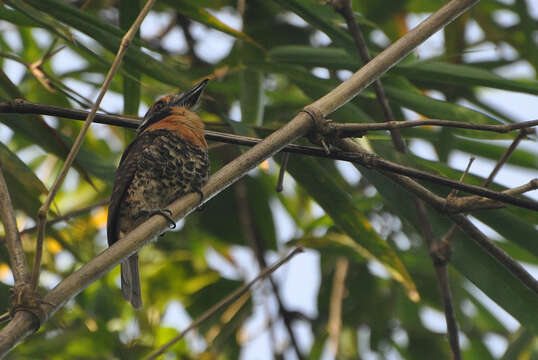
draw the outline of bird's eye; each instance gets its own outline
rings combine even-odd
[[[160,111],[164,108],[165,104],[164,101],[160,101],[156,102],[153,106],[153,110],[156,111]]]

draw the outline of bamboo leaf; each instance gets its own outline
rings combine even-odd
[[[37,177],[31,169],[12,152],[4,144],[0,143],[0,167],[2,168],[15,208],[23,210],[29,217],[35,217],[41,205],[39,198],[43,194],[47,194],[47,190],[43,183]]]
[[[123,34],[121,30],[103,22],[103,21],[80,10],[74,7],[56,0],[28,0],[27,2],[36,8],[52,16],[56,19],[84,33],[92,38],[109,51],[115,54],[119,48]],[[188,87],[190,83],[183,74],[167,64],[159,61],[142,51],[133,47],[129,47],[124,58],[124,62],[129,69],[135,69],[162,82],[174,86],[183,87]]]
[[[386,242],[382,240],[372,227],[370,223],[356,208],[349,197],[334,181],[318,162],[310,158],[302,158],[294,157],[289,161],[287,170],[301,186],[305,188],[308,192],[333,220],[336,225],[341,229],[352,239],[353,243],[349,242],[348,238],[340,238],[338,243],[351,249],[356,253],[368,259],[376,259],[385,265],[392,277],[403,285],[409,298],[414,301],[418,301],[420,297],[410,276],[402,262]]]
[[[263,111],[264,107],[263,98],[263,73],[255,70],[246,69],[241,72],[241,99],[240,103],[241,107],[241,121],[251,125],[259,126],[262,124],[263,118]]]
[[[409,60],[396,65],[390,70],[390,74],[395,74],[404,76],[410,80],[421,81],[430,84],[468,86],[481,86],[538,95],[538,82],[534,80],[516,80],[503,78],[491,71],[475,66],[449,63],[430,60],[425,61]],[[349,54],[345,49],[336,47],[314,47],[299,45],[276,46],[269,51],[269,55],[274,61],[313,67],[324,67],[334,70],[346,69],[356,71],[363,63],[355,56]]]
[[[243,32],[232,28],[221,21],[203,8],[203,4],[193,4],[193,2],[185,0],[166,0],[165,2],[176,9],[182,14],[192,19],[236,38],[244,40],[253,45],[262,49],[261,45],[249,36]]]
[[[138,110],[141,94],[140,75],[139,71],[133,69],[130,72],[131,77],[123,76],[123,87],[124,107],[123,112],[124,114],[138,116]],[[120,16],[120,27],[125,31],[127,31],[131,25],[136,19],[141,8],[139,0],[121,0],[119,4]],[[137,44],[131,44],[131,47],[138,48]],[[139,30],[135,38],[140,39]]]
[[[530,329],[538,332],[538,313],[534,311],[538,306],[538,297],[520,281],[516,278],[503,266],[487,254],[473,241],[458,231],[454,238],[451,264],[463,275],[472,282],[490,298]],[[412,195],[402,189],[380,174],[362,167],[358,167],[360,172],[372,183],[383,198],[386,205],[413,225],[420,232],[420,222],[417,218]],[[450,221],[440,215],[431,208],[428,212],[429,219],[438,238],[444,235],[451,225]],[[502,283],[506,286],[498,286]]]

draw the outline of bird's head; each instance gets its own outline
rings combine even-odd
[[[186,110],[191,111],[195,110],[200,100],[201,95],[209,80],[210,79],[204,79],[204,80],[195,85],[192,89],[182,93],[165,96],[156,101],[150,108],[145,115],[143,121],[138,127],[137,132],[139,134],[152,125],[169,116],[172,115],[178,111],[184,112]]]

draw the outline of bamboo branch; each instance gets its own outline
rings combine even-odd
[[[497,192],[468,184],[394,163],[383,159],[376,155],[351,152],[332,151],[328,155],[323,148],[319,147],[288,144],[281,151],[338,160],[351,161],[369,167],[379,167],[385,171],[389,171],[415,178],[429,181],[441,185],[446,186],[494,200],[509,203],[534,210],[538,209],[538,204],[531,200],[518,198],[507,192],[503,195]],[[10,102],[0,103],[0,113],[34,113],[64,117],[80,120],[85,118],[88,112],[81,110],[68,109],[55,106],[32,103],[21,99],[17,99]],[[239,145],[252,146],[260,143],[263,139],[207,130],[205,136],[207,140],[218,141]],[[97,114],[94,122],[133,128],[137,128],[140,122],[138,119],[114,115]],[[509,125],[524,128],[528,126],[535,126],[534,121]],[[459,206],[466,207],[467,211],[473,210],[457,199]],[[374,126],[383,125],[383,123],[376,124],[355,124],[366,126]],[[444,120],[431,120],[437,122],[451,122]],[[395,122],[399,124],[405,124],[411,121]],[[453,211],[459,211],[457,207],[452,207]],[[337,124],[327,123],[331,126]],[[430,120],[419,120],[422,122]]]
[[[422,120],[394,121],[375,123],[346,123],[328,122],[323,130],[325,134],[338,134],[342,137],[359,137],[370,131],[391,130],[395,128],[407,128],[425,126],[434,126],[460,128],[481,131],[487,131],[499,133],[505,133],[516,130],[526,129],[538,126],[538,119],[508,124],[490,125],[492,124],[480,124],[458,121],[435,119],[424,119]],[[35,103],[21,99],[15,99],[7,102],[0,102],[0,113],[23,113],[47,115],[55,116],[78,120],[85,120],[89,112],[82,110],[70,109],[52,105]],[[98,123],[131,128],[136,129],[140,123],[141,119],[137,118],[115,115],[109,115],[99,113],[95,115],[94,122]],[[225,133],[213,132],[209,132],[208,140],[227,142],[228,138]],[[528,129],[526,135],[535,132]]]
[[[330,133],[335,133],[340,137],[361,137],[369,131],[398,129],[422,126],[437,126],[458,128],[501,133],[505,133],[516,130],[530,128],[538,125],[538,119],[535,120],[506,124],[493,125],[489,124],[478,124],[466,122],[448,120],[434,119],[426,119],[422,120],[394,121],[380,123],[368,123],[364,124],[358,123],[337,123],[331,122],[327,123],[325,132]]]

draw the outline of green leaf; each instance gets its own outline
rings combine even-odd
[[[515,360],[520,359],[524,357],[525,352],[529,352],[530,348],[532,347],[536,340],[536,334],[524,328],[520,328],[511,340],[509,345],[502,357],[501,360]]]
[[[176,9],[180,13],[192,19],[236,38],[244,40],[257,47],[262,48],[260,44],[243,32],[232,28],[219,20],[209,12],[203,8],[203,4],[195,4],[191,1],[183,0],[165,0],[165,2]]]
[[[47,189],[31,169],[12,152],[4,144],[0,143],[0,166],[4,174],[13,203],[15,208],[23,210],[29,217],[35,217],[41,205],[40,196],[48,193]]]
[[[498,145],[494,143],[459,137],[455,137],[453,140],[452,147],[454,148],[470,154],[479,154],[479,156],[489,159],[493,161],[498,161],[507,149],[507,145]],[[526,168],[531,169],[538,169],[538,157],[535,153],[522,149],[516,149],[510,156],[506,163]],[[511,133],[512,139],[516,133]]]
[[[460,232],[456,232],[453,242],[452,258],[450,264],[454,267],[488,296],[523,324],[534,331],[538,331],[538,314],[534,309],[538,308],[538,297],[502,265],[489,255],[471,239],[467,237]],[[362,167],[358,167],[359,171],[374,185],[390,209],[408,221],[420,232],[420,223],[415,211],[413,196],[380,174]],[[452,224],[449,220],[428,207],[428,216],[435,232],[434,236],[439,238],[445,234]]]
[[[342,243],[342,238],[339,243],[351,248],[354,252],[369,259],[375,258],[385,265],[392,277],[403,285],[409,298],[414,301],[418,301],[420,297],[412,280],[405,267],[396,254],[385,241],[381,239],[372,227],[369,221],[356,208],[350,198],[335,182],[317,161],[311,158],[301,157],[292,157],[289,161],[287,170],[301,186],[305,188],[308,192],[333,220],[335,224],[354,240],[355,245],[351,245],[349,241]]]
[[[538,239],[538,231],[535,226],[515,215],[510,213],[508,210],[500,209],[502,210],[477,211],[472,213],[472,215],[496,231],[506,239],[515,243],[532,254],[538,257],[538,242],[535,240]]]
[[[248,238],[249,234],[245,234],[238,215],[239,211],[239,206],[244,206],[238,199],[237,189],[232,187],[222,192],[217,198],[212,200],[211,205],[204,209],[200,222],[201,226],[205,232],[213,235],[218,239],[229,244],[240,245],[250,245]],[[267,199],[271,196],[273,189],[256,177],[247,176],[241,181],[244,181],[247,189],[245,202],[250,215],[254,232],[261,241],[266,250],[277,250],[276,233],[276,225]],[[226,229],[225,233],[221,229]]]
[[[333,11],[331,7],[311,0],[273,0],[283,7],[291,11],[299,16],[316,28],[324,32],[338,45],[347,49],[352,53],[356,53],[356,49],[352,39],[346,31],[336,23],[341,21],[340,16]]]
[[[421,80],[428,83],[449,84],[461,86],[483,86],[538,95],[538,81],[532,80],[516,80],[506,79],[490,71],[473,66],[458,64],[454,64],[436,61],[416,61],[411,63],[402,64],[398,66],[397,73],[415,80]]]
[[[429,60],[425,61],[414,60],[399,63],[390,70],[390,74],[402,75],[413,81],[420,81],[430,84],[469,86],[481,86],[533,94],[538,94],[538,81],[532,80],[516,80],[504,78],[491,71],[475,66],[449,63]],[[274,61],[313,67],[324,67],[334,70],[345,69],[355,71],[363,64],[359,59],[342,48],[334,47],[317,48],[303,45],[288,45],[274,47],[269,51],[269,55]]]
[[[4,6],[0,6],[0,19],[4,20],[19,26],[30,27],[38,27],[42,25],[42,24],[25,15],[23,12],[11,10]]]
[[[343,48],[335,47],[315,47],[300,45],[286,45],[284,46],[277,46],[271,49],[268,54],[272,61],[291,64],[301,65],[309,67],[325,67],[332,70],[337,70],[346,69],[355,71],[360,67],[362,63],[359,58],[351,55]]]
[[[87,13],[67,4],[54,0],[27,0],[27,2],[36,8],[73,27],[91,37],[106,49],[115,54],[118,50],[120,46],[123,33],[118,29]],[[129,68],[132,68],[144,73],[162,82],[173,86],[188,87],[190,83],[183,74],[168,65],[133,47],[129,47],[124,57],[124,62]]]
[[[65,138],[48,125],[41,116],[36,115],[18,114],[0,114],[0,121],[11,129],[17,134],[23,136],[34,143],[40,146],[47,151],[52,153],[62,159],[66,158],[69,151],[69,147],[70,143],[65,141]],[[10,80],[3,71],[0,70],[0,101],[9,101],[18,98],[23,98],[23,96],[15,85]],[[83,175],[83,177],[91,183],[87,169],[76,159],[73,166]],[[83,145],[81,152],[85,151]]]
[[[71,39],[71,34],[67,28],[59,23],[53,19],[47,14],[43,14],[33,8],[24,2],[20,0],[7,0],[6,3],[11,6],[18,10],[33,22],[37,23],[44,27],[53,33],[59,36],[65,40],[70,41]]]
[[[123,113],[126,115],[132,115],[137,116],[141,93],[140,75],[139,71],[132,69],[130,72],[130,76],[123,76],[123,88],[124,108]],[[128,31],[128,30],[137,17],[140,10],[141,9],[139,0],[120,0],[119,6],[120,16],[120,26],[124,31]],[[130,47],[138,48],[138,44],[132,43]],[[135,37],[139,39],[140,36],[138,31]]]
[[[259,126],[262,124],[263,118],[263,111],[264,107],[263,98],[263,73],[255,70],[246,69],[240,72],[241,90],[240,104],[241,106],[241,121],[250,125]]]

